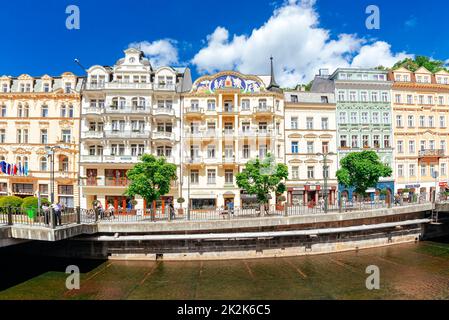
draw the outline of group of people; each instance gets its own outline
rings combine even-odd
[[[58,227],[62,225],[62,215],[65,210],[65,205],[58,202],[59,203],[54,203],[50,205],[44,204],[42,206],[42,210],[44,214],[45,223],[48,224],[50,223],[50,216],[51,212],[51,208],[54,214],[55,222],[55,223]]]
[[[96,206],[94,207],[95,211],[99,214],[101,220],[105,218],[112,219],[110,218],[115,219],[116,210],[115,206],[111,203],[109,203],[105,211],[101,203],[102,202],[97,202]],[[175,213],[175,209],[173,203],[169,203],[168,206],[169,213],[170,217],[170,220],[174,220],[176,216]],[[123,208],[119,205],[117,209],[118,212],[122,212]]]

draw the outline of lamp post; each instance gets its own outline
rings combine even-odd
[[[433,203],[434,203],[438,202],[436,200],[437,195],[438,181],[439,173],[438,171],[434,171],[433,173],[433,177],[435,180],[435,188],[433,198]]]
[[[54,191],[55,185],[55,173],[54,162],[55,150],[60,149],[58,150],[69,149],[64,147],[63,147],[56,145],[58,146],[51,146],[53,147],[48,146],[46,147],[48,158],[49,156],[50,162],[50,192],[50,200],[52,204],[54,203],[55,199],[55,195]]]
[[[323,191],[324,204],[324,212],[328,214],[328,204],[329,206],[328,199],[328,185],[329,173],[329,169],[327,165],[327,161],[329,156],[334,156],[335,154],[331,152],[332,153],[326,152],[322,152],[324,153],[317,153],[317,156],[323,157],[323,178],[324,182],[323,186],[324,192]]]

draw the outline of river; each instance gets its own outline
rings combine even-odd
[[[415,243],[388,247],[326,255],[272,259],[253,260],[193,262],[171,262],[97,261],[79,261],[64,259],[4,256],[0,250],[1,271],[0,276],[0,299],[54,299],[58,300],[65,299],[155,299],[205,300],[214,299],[286,299],[290,300],[317,299],[449,299],[449,240]],[[65,285],[67,275],[64,271],[68,265],[77,265],[81,272],[80,290],[68,291]],[[380,290],[367,290],[365,283],[367,277],[366,268],[371,265],[378,266],[380,271]]]

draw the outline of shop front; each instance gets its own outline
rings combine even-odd
[[[324,199],[324,190],[322,185],[316,184],[318,185],[306,184],[302,186],[288,188],[287,193],[287,203],[294,206],[299,205],[314,207],[319,203],[320,199]],[[328,201],[329,205],[335,204],[337,186],[330,186],[327,193],[328,195]]]

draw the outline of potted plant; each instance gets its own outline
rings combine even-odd
[[[185,199],[181,197],[177,199],[178,204],[180,204],[181,206],[179,209],[178,207],[178,213],[179,215],[183,215],[184,211],[184,209],[182,207],[182,204],[185,202]]]

